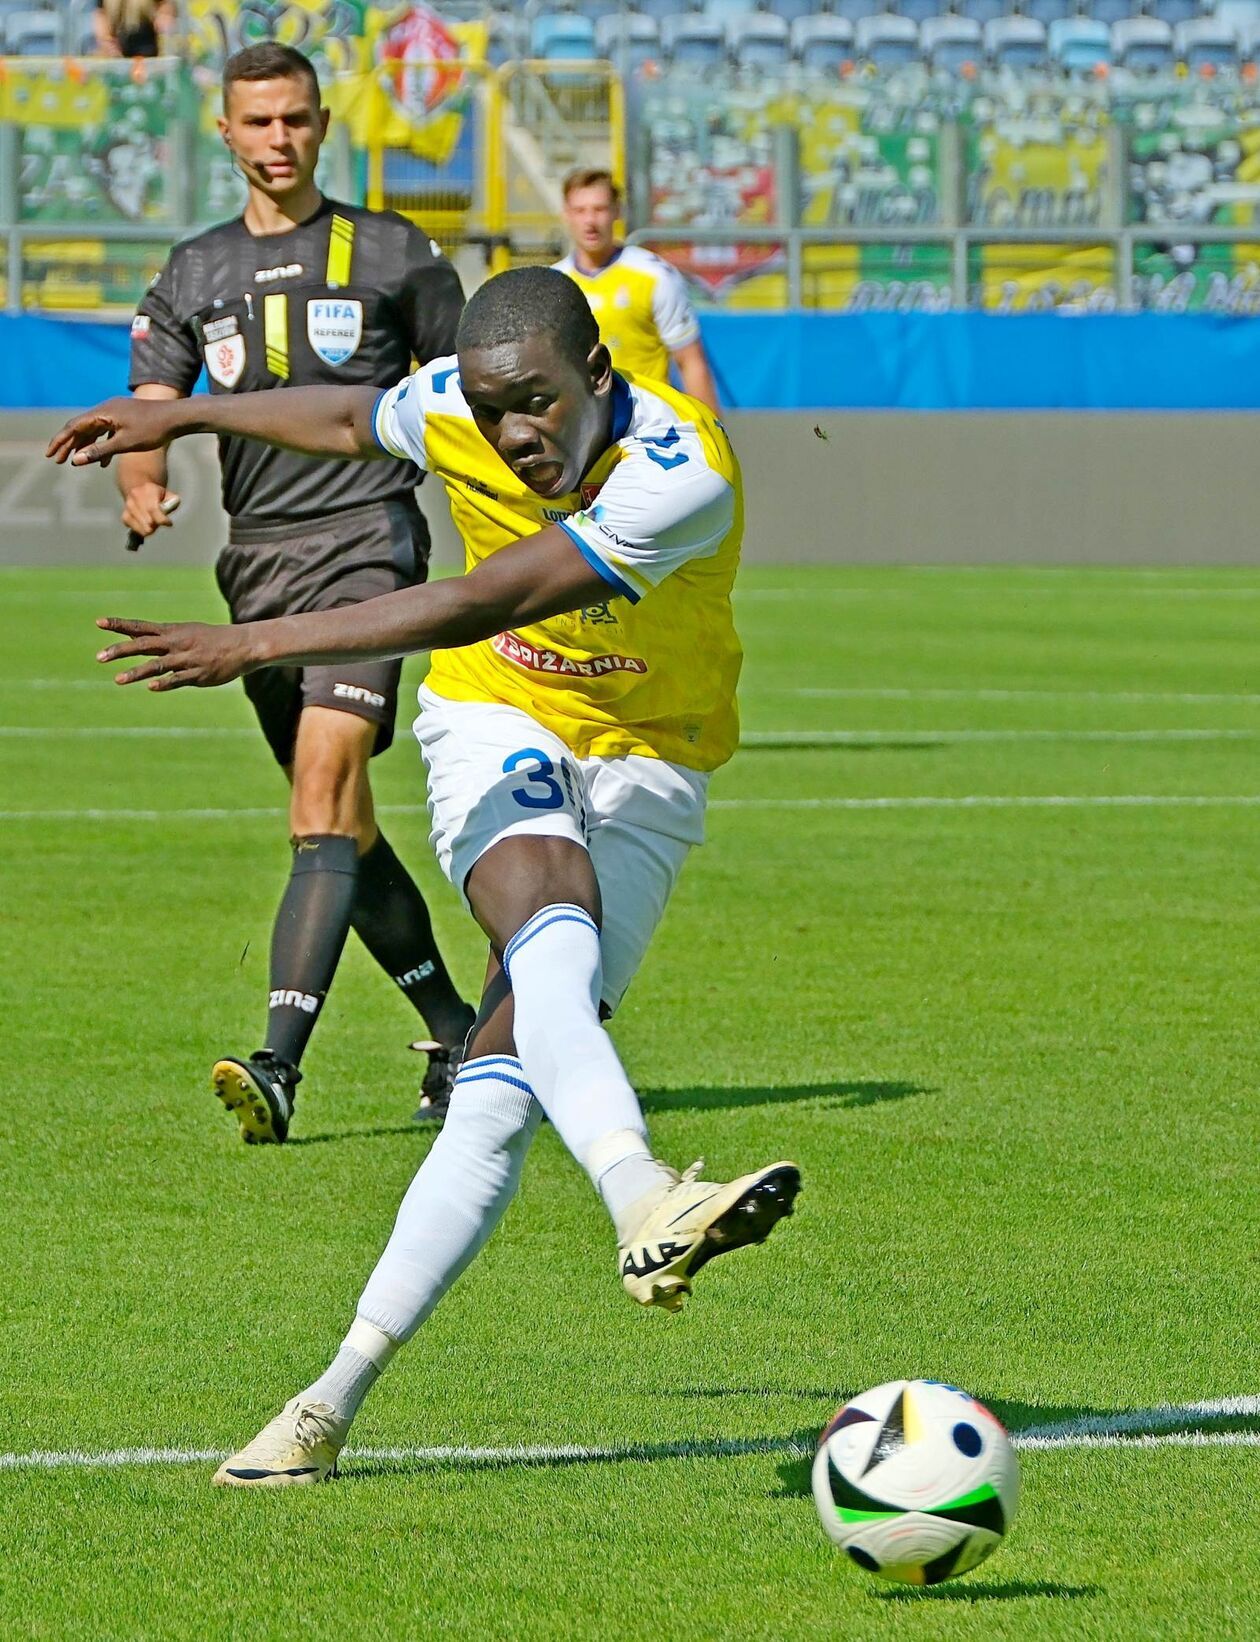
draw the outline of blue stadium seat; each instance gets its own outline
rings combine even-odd
[[[1053,22],[1069,18],[1076,9],[1075,0],[1023,0],[1021,7],[1022,13],[1042,23],[1048,29]]]
[[[528,49],[523,23],[508,13],[496,13],[489,18],[486,54],[488,62],[493,66],[499,66],[504,62],[524,57]]]
[[[858,56],[880,69],[896,69],[914,62],[919,56],[919,33],[917,24],[908,18],[886,13],[860,19],[855,26],[855,44]]]
[[[944,0],[897,0],[895,9],[899,15],[906,17],[921,25],[925,20],[937,18],[944,10]]]
[[[1213,17],[1198,17],[1177,25],[1174,30],[1174,48],[1177,58],[1194,73],[1208,67],[1219,71],[1237,69],[1240,58],[1239,42],[1234,28],[1222,24]]]
[[[1167,23],[1152,17],[1132,17],[1118,22],[1112,26],[1112,45],[1114,62],[1133,73],[1153,73],[1166,71],[1172,67],[1174,62],[1172,31]]]
[[[798,19],[791,26],[791,37],[794,54],[806,70],[834,74],[843,63],[854,60],[854,25],[849,20],[827,14],[817,14]]]
[[[625,9],[621,0],[571,0],[571,6],[574,11],[596,23],[605,18],[618,15]]]
[[[774,68],[786,65],[790,58],[789,25],[780,17],[767,13],[757,13],[730,19],[727,24],[727,33],[735,63],[742,67]]]
[[[986,51],[994,66],[1022,70],[1039,68],[1046,62],[1046,27],[1035,19],[1021,16],[1008,16],[995,19],[984,25],[983,35]]]
[[[1091,0],[1089,15],[1095,20],[1111,26],[1132,16],[1134,11],[1135,0]]]
[[[636,0],[635,9],[644,15],[652,17],[660,23],[676,18],[685,7],[679,0]]]
[[[1005,15],[1009,8],[1006,0],[958,0],[955,10],[960,14],[973,19],[983,24]]]
[[[816,0],[768,0],[766,9],[782,17],[791,25],[799,18],[811,16],[817,12]]]
[[[926,19],[920,25],[920,40],[923,53],[932,68],[938,71],[955,74],[967,63],[980,66],[984,58],[981,25],[972,19],[954,15],[945,15]]]
[[[61,17],[54,11],[23,10],[10,13],[4,20],[4,39],[6,52],[16,56],[59,56],[64,51]]]
[[[535,18],[531,36],[530,49],[533,57],[550,60],[566,60],[592,58],[596,55],[594,25],[589,18],[573,12],[541,14]]]
[[[1260,23],[1260,0],[1217,0],[1217,4],[1212,9],[1212,15],[1217,23],[1233,29],[1242,46],[1249,41],[1252,32]]]
[[[1196,19],[1201,15],[1201,8],[1197,0],[1148,0],[1144,9],[1147,14],[1174,27],[1179,23]]]
[[[883,0],[832,0],[830,10],[831,14],[855,23],[860,20],[883,12]]]
[[[727,56],[725,31],[722,24],[698,13],[667,17],[662,24],[662,40],[672,62],[686,64],[702,69],[717,67],[725,62]]]
[[[710,18],[728,24],[737,18],[743,17],[758,10],[758,0],[704,0],[703,6],[695,8],[703,10],[704,14]],[[682,10],[682,6],[677,6],[675,10]]]
[[[1095,19],[1080,16],[1056,20],[1049,25],[1048,38],[1051,58],[1070,74],[1087,74],[1112,61],[1111,33],[1107,25]]]
[[[645,62],[657,60],[663,55],[658,22],[653,18],[629,11],[599,19],[595,25],[596,48],[600,56],[608,59],[622,69],[631,70],[639,68]]]

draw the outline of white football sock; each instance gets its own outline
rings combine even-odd
[[[635,1197],[674,1177],[651,1157],[642,1110],[599,1015],[602,971],[598,928],[588,913],[574,904],[553,904],[532,915],[506,945],[502,962],[514,995],[514,1039],[527,1081],[563,1141],[603,1195],[614,1174],[620,1177],[612,1197],[620,1204],[633,1183]],[[603,1199],[616,1220],[617,1210],[607,1196]],[[636,1159],[630,1171],[615,1166]]]
[[[518,1060],[502,1055],[465,1061],[454,1083],[449,1115],[402,1201],[390,1239],[367,1284],[357,1308],[357,1321],[369,1324],[397,1343],[407,1342],[488,1239],[517,1190],[524,1158],[542,1115]]]

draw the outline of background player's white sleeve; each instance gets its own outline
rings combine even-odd
[[[684,279],[678,271],[666,263],[662,263],[653,290],[652,304],[653,320],[662,341],[667,349],[673,352],[697,340],[700,336],[700,326],[689,297]]]
[[[425,418],[422,403],[421,378],[430,367],[423,367],[392,388],[382,392],[377,399],[372,418],[372,428],[378,444],[391,455],[413,462],[422,469],[427,469],[424,435]]]
[[[672,428],[666,437],[634,443],[602,488],[594,504],[561,523],[586,559],[618,592],[634,602],[689,560],[713,556],[733,526],[736,497],[732,485],[706,464],[696,431]]]

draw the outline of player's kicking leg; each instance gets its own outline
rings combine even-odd
[[[325,1001],[351,926],[424,1019],[435,1040],[431,1063],[436,1096],[443,1104],[473,1015],[455,989],[438,950],[423,896],[376,826],[367,765],[377,743],[380,726],[375,720],[315,704],[301,710],[289,770],[292,786],[290,820],[293,855],[291,873],[273,928],[267,1032],[264,1047],[248,1057],[223,1057],[212,1070],[212,1087],[249,1142],[282,1142],[288,1134],[303,1055]]]

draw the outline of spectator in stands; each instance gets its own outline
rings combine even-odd
[[[670,360],[676,365],[683,390],[716,412],[718,408],[716,387],[682,275],[671,265],[643,247],[617,244],[614,231],[622,194],[606,169],[580,168],[569,173],[563,181],[564,215],[573,250],[555,266],[578,283],[599,323],[601,339],[609,349],[615,367],[643,378],[667,380]]]
[[[176,12],[172,0],[96,0],[93,23],[98,55],[112,57],[157,57],[165,52],[164,38],[175,30]]]

